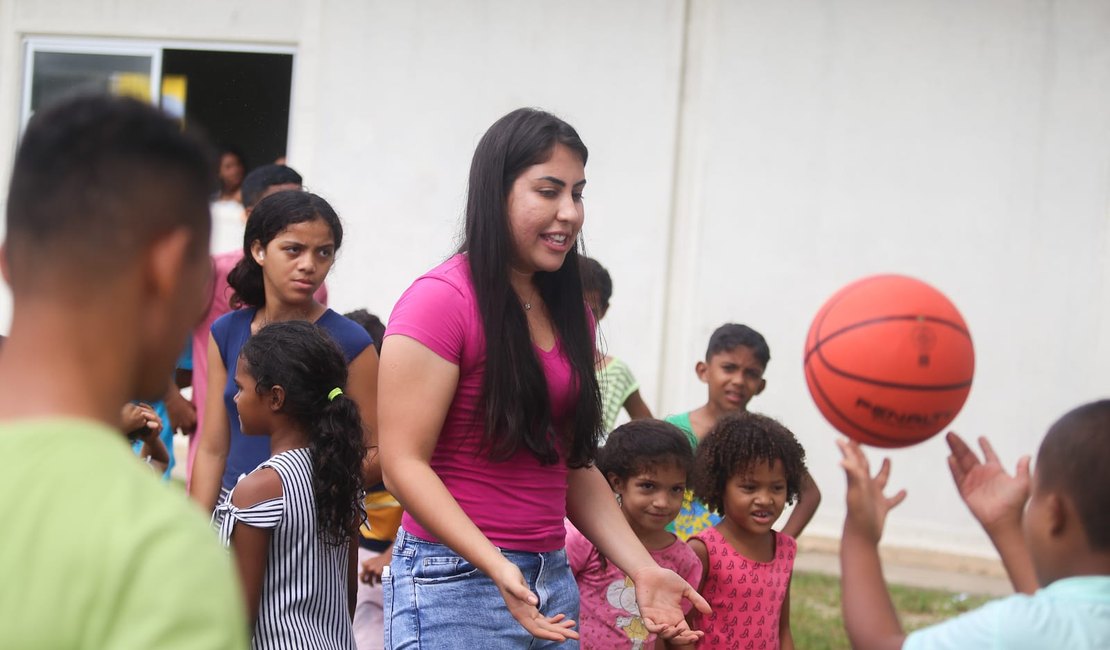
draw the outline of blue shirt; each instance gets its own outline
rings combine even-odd
[[[945,622],[911,633],[903,645],[903,650],[984,649],[1041,650],[1051,648],[1074,650],[1105,650],[1110,647],[1110,576],[1077,576],[1056,581],[1032,595],[1018,594],[991,602],[977,609]]]
[[[234,380],[235,367],[241,350],[250,335],[251,323],[258,309],[251,308],[233,311],[221,317],[212,324],[211,331],[227,372],[227,379],[224,389],[224,401],[229,423],[229,449],[221,486],[230,490],[236,483],[241,475],[253,471],[257,466],[271,457],[269,436],[247,436],[242,433],[236,404],[234,398],[237,391]],[[339,346],[349,363],[373,343],[367,331],[356,323],[329,309],[314,323],[327,332]]]

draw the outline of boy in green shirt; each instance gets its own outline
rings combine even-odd
[[[209,150],[151,107],[131,100],[84,96],[39,111],[28,126],[16,156],[7,203],[7,239],[0,255],[0,266],[13,294],[13,322],[0,359],[0,515],[5,527],[0,544],[0,648],[245,648],[247,633],[231,565],[200,512],[135,459],[118,429],[121,405],[135,396],[153,400],[161,395],[180,346],[204,306],[210,222],[207,199],[213,174]]]
[[[766,381],[763,376],[770,359],[769,347],[762,335],[746,325],[728,323],[716,329],[711,336],[704,361],[698,361],[695,369],[699,379],[707,385],[708,398],[705,404],[691,411],[668,416],[664,419],[685,431],[694,449],[713,428],[719,419],[728,414],[746,411],[749,401],[765,389]],[[808,472],[802,482],[797,504],[781,532],[796,538],[812,518],[821,500],[821,493]],[[674,531],[683,540],[719,522],[719,515],[708,510],[687,491],[682,509],[674,522]]]

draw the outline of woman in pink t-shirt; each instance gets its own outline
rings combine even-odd
[[[572,126],[542,111],[520,108],[497,121],[482,138],[472,160],[464,242],[459,253],[418,279],[394,306],[383,347],[379,388],[381,457],[386,484],[406,510],[383,585],[388,648],[497,647],[576,647],[577,590],[564,553],[564,516],[636,582],[640,612],[662,636],[692,641],[699,637],[683,621],[681,599],[706,606],[685,580],[655,563],[621,515],[604,478],[592,467],[600,425],[600,406],[594,364],[593,334],[578,275],[577,237],[583,222],[586,148]]]

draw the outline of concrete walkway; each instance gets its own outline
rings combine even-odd
[[[1005,596],[1013,593],[1012,587],[999,560],[970,557],[908,549],[882,547],[880,552],[883,560],[884,573],[887,583],[916,587],[987,596]],[[799,549],[795,564],[795,570],[840,576],[839,552],[839,540],[803,535],[798,541]]]

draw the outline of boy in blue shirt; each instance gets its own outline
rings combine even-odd
[[[1110,472],[1110,399],[1083,405],[1066,414],[1051,427],[1040,447],[1035,472],[1030,481],[1028,456],[1020,461],[1015,476],[1006,475],[986,440],[981,440],[987,461],[983,463],[952,433],[948,440],[953,452],[948,461],[961,495],[996,546],[1016,588],[1024,592],[991,603],[943,623],[904,635],[884,582],[877,547],[887,512],[905,498],[905,490],[888,499],[883,493],[891,468],[886,459],[875,477],[870,476],[867,460],[856,442],[838,440],[847,477],[847,513],[841,547],[843,613],[849,638],[856,649],[1038,648],[1110,649]]]

